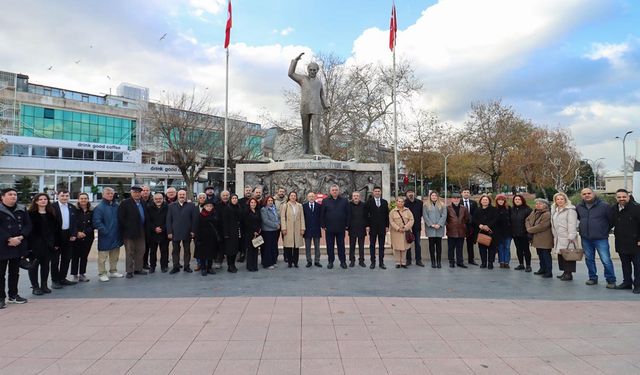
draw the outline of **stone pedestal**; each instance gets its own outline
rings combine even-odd
[[[264,195],[273,195],[279,187],[284,187],[288,192],[293,191],[298,192],[298,200],[302,202],[306,201],[306,195],[310,192],[328,194],[330,185],[337,184],[340,188],[341,194],[346,197],[350,197],[351,193],[359,190],[363,198],[372,193],[373,186],[381,186],[384,198],[390,201],[390,173],[388,164],[345,162],[325,159],[321,160],[297,159],[288,161],[258,164],[236,164],[236,194],[242,197],[244,185],[257,186],[263,186]]]

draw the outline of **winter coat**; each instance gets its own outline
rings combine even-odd
[[[405,227],[410,230],[414,223],[413,215],[408,208],[404,207],[401,212],[398,208],[394,208],[389,214],[390,236],[391,246],[393,250],[407,250],[411,245],[407,243],[404,230],[401,228]]]
[[[350,211],[349,234],[350,237],[366,237],[366,229],[367,223],[365,207],[365,203],[360,201],[357,205],[350,201],[349,206]]]
[[[32,230],[29,236],[28,241],[29,250],[32,251],[36,258],[48,258],[55,247],[60,247],[62,241],[60,228],[58,222],[53,213],[49,213],[41,214],[35,210],[28,213],[32,224]]]
[[[479,232],[480,233],[479,225],[485,225],[490,228],[491,232],[481,231],[485,234],[489,235],[493,237],[494,236],[493,231],[496,226],[497,221],[498,217],[496,208],[492,206],[487,206],[487,208],[483,208],[479,205],[476,209],[472,219],[473,225],[474,237],[476,241]],[[495,241],[491,242],[495,244]]]
[[[212,212],[209,216],[198,215],[195,236],[194,257],[197,259],[213,260],[216,253],[220,245],[220,240],[218,230],[218,218],[216,213]]]
[[[609,206],[598,198],[596,198],[592,207],[588,208],[585,202],[583,201],[576,206],[579,223],[579,231],[581,238],[592,240],[608,239],[610,231],[612,227],[612,212]]]
[[[439,207],[435,205],[430,201],[428,201],[423,205],[422,217],[424,221],[425,225],[425,233],[427,237],[440,237],[440,238],[444,236],[445,228],[447,217],[447,207],[443,205]],[[432,225],[437,225],[441,226],[437,229],[433,228]]]
[[[406,208],[410,209],[415,219],[416,218],[421,218],[423,214],[423,202],[417,198],[412,201],[406,198],[404,203]],[[422,220],[414,220],[413,231],[420,233],[421,229]]]
[[[322,207],[321,218],[321,225],[328,232],[343,233],[347,229],[350,218],[349,202],[343,197],[339,196],[335,199],[330,196],[323,199],[321,207]]]
[[[570,204],[559,210],[554,204],[552,207],[551,222],[554,241],[553,254],[559,254],[561,249],[567,248],[572,240],[576,246],[577,244],[577,228],[578,224],[577,219],[577,214],[574,206]]]
[[[98,231],[98,251],[109,251],[121,247],[123,243],[118,222],[118,205],[114,200],[110,201],[102,200],[100,204],[94,209],[93,218],[93,225]]]
[[[28,238],[32,229],[31,221],[28,213],[23,205],[17,204],[12,212],[5,204],[0,203],[0,260],[7,260],[19,258],[28,254]],[[9,246],[8,241],[10,237],[24,236],[24,238],[18,246]]]
[[[526,219],[525,223],[528,233],[532,234],[531,245],[538,249],[552,249],[554,246],[554,240],[551,225],[551,215],[548,209],[546,208],[539,211],[534,209],[531,214]]]
[[[256,233],[260,234],[262,229],[261,230],[262,223],[260,210],[257,207],[255,213],[248,208],[242,212],[242,234],[243,238],[248,239],[253,239]]]
[[[146,226],[149,219],[146,205],[141,200],[138,204],[133,198],[128,198],[121,202],[118,211],[118,220],[123,238],[132,239],[136,239],[141,237],[144,239],[146,234],[147,226]],[[139,203],[142,210],[142,217],[138,205]]]
[[[83,241],[89,242],[93,242],[94,238],[93,215],[93,210],[90,209],[86,211],[78,207],[76,208],[77,218],[77,232],[82,232],[87,236],[81,239],[77,237],[76,241],[84,242]]]
[[[493,238],[497,239],[497,240],[506,238],[511,237],[511,207],[496,207],[497,219],[495,227],[491,229],[493,229],[494,234]]]
[[[241,233],[241,224],[240,207],[237,205],[229,204],[217,213],[221,223],[221,235],[224,241],[225,255],[236,255],[239,249]]]
[[[266,206],[260,209],[261,214],[262,228],[263,231],[277,231],[280,224],[280,218],[274,206],[270,207]]]
[[[470,220],[469,214],[466,208],[461,203],[459,206],[459,210],[457,214],[453,207],[453,203],[447,207],[447,212],[446,233],[449,238],[465,238],[466,236],[467,224]]]
[[[640,205],[629,202],[622,210],[619,210],[618,204],[616,204],[612,207],[615,241],[615,250],[620,254],[636,255],[640,253]]]
[[[154,203],[147,208],[149,215],[149,219],[147,223],[148,232],[148,236],[149,240],[155,243],[160,243],[164,241],[168,241],[167,234],[166,220],[168,211],[168,205],[163,202],[161,206],[157,207]],[[161,233],[156,233],[155,228],[160,227],[162,231]]]
[[[182,241],[191,239],[191,233],[195,233],[196,229],[199,212],[197,207],[191,203],[185,202],[181,205],[178,201],[169,204],[168,209],[166,222],[167,232],[168,235],[172,235],[172,241]]]
[[[511,224],[510,228],[512,237],[527,237],[528,235],[525,224],[526,218],[531,214],[532,210],[530,207],[523,205],[511,207],[511,214],[510,216]]]
[[[299,248],[304,245],[303,233],[305,229],[305,225],[303,209],[302,205],[297,202],[293,204],[288,202],[280,205],[280,216],[281,228],[283,235],[283,247],[288,248]]]

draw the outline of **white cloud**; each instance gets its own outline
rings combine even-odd
[[[296,30],[292,27],[290,26],[280,30],[278,29],[273,29],[272,32],[274,34],[278,34],[282,36],[286,36],[290,34]]]
[[[593,60],[599,60],[603,59],[608,61],[613,66],[617,68],[624,67],[625,65],[624,55],[631,49],[628,43],[621,43],[617,44],[613,43],[592,43],[592,50],[583,57]]]
[[[189,0],[189,4],[193,9],[194,14],[200,17],[206,12],[214,15],[219,14],[222,10],[226,9],[227,2],[224,0]]]

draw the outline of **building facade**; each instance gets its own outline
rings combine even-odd
[[[118,86],[117,95],[96,95],[31,83],[26,75],[0,71],[0,116],[1,136],[5,149],[0,159],[0,188],[14,186],[17,181],[27,178],[33,182],[33,191],[43,191],[53,193],[62,189],[69,189],[74,200],[81,191],[96,197],[107,186],[120,190],[127,189],[132,184],[149,184],[153,191],[164,191],[168,186],[183,187],[184,183],[177,167],[165,162],[162,143],[150,136],[145,121],[145,112],[149,105],[149,89],[128,84]],[[201,191],[205,184],[218,184],[216,176],[221,175],[222,169],[216,166],[204,170],[193,191]],[[259,124],[243,122],[256,130],[247,141],[255,150],[255,155],[260,155],[262,134]]]

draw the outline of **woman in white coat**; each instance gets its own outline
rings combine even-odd
[[[447,216],[447,208],[440,200],[438,193],[433,191],[429,194],[429,198],[423,206],[423,217],[425,225],[425,233],[428,238],[431,263],[432,268],[441,268],[442,238],[444,235]]]
[[[305,225],[303,209],[302,205],[297,202],[297,192],[290,192],[288,196],[287,202],[280,205],[280,214],[281,230],[283,237],[283,244],[285,256],[287,260],[289,268],[294,267],[298,269],[299,249],[304,243],[304,239]]]
[[[560,253],[560,249],[568,248],[570,244],[575,247],[577,240],[577,227],[578,223],[576,210],[569,200],[565,193],[559,192],[554,195],[553,200],[553,204],[551,210],[551,217],[552,229],[554,240],[554,245],[553,252],[557,255],[559,268],[564,273],[557,277],[564,281],[568,281],[573,280],[572,273],[576,271],[576,261],[566,261]]]

